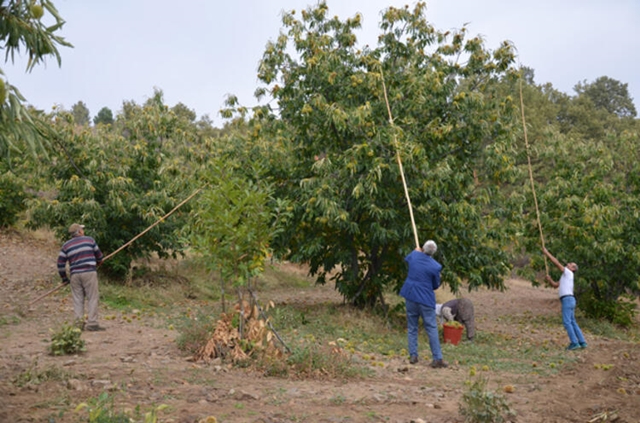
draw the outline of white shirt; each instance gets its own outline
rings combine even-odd
[[[442,304],[436,304],[436,309],[435,307],[436,314],[438,317],[441,316]]]
[[[560,298],[567,295],[573,295],[574,283],[574,273],[566,267],[565,267],[562,275],[559,281],[559,287],[558,294]]]

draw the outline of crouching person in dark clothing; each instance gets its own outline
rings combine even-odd
[[[468,299],[464,298],[454,299],[442,304],[441,315],[446,321],[450,321],[454,320],[464,325],[466,329],[467,339],[472,341],[475,335],[475,330],[474,307],[472,302]]]

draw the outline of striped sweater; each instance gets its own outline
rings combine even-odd
[[[66,263],[69,262],[70,268],[70,274],[82,273],[87,272],[96,271],[97,265],[101,263],[103,259],[103,255],[98,246],[93,238],[86,236],[79,236],[73,238],[65,243],[62,247],[58,257],[57,264],[58,271],[63,280],[67,279],[66,268]]]

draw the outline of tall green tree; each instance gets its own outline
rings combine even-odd
[[[114,118],[111,109],[105,106],[105,107],[101,108],[100,110],[94,118],[93,121],[95,126],[96,125],[102,124],[105,125],[109,125],[114,123]]]
[[[611,114],[621,117],[637,117],[637,112],[633,100],[630,96],[627,84],[605,76],[597,78],[593,83],[582,82],[577,84],[574,88],[578,95],[583,95],[589,98],[597,109],[602,109]]]
[[[86,126],[90,125],[90,113],[88,108],[83,101],[79,101],[73,105],[71,109],[71,113],[74,119],[74,121],[77,125]]]
[[[64,23],[53,3],[49,0],[32,1],[14,0],[8,0],[0,3],[0,48],[4,53],[5,61],[14,61],[16,54],[24,51],[28,57],[26,70],[30,71],[37,65],[45,61],[46,57],[54,57],[60,66],[61,58],[58,48],[62,46],[72,47],[67,41],[58,34]],[[0,155],[5,154],[11,148],[17,148],[17,140],[24,141],[26,146],[34,150],[41,148],[45,140],[42,135],[47,132],[47,128],[37,124],[33,114],[22,105],[26,100],[15,86],[11,85],[4,77],[4,73],[0,68]],[[53,19],[53,23],[45,23],[49,18]]]
[[[378,48],[358,47],[355,32],[360,26],[360,15],[344,20],[330,16],[327,5],[323,2],[303,12],[300,21],[293,12],[283,15],[284,28],[277,40],[268,44],[259,68],[259,79],[266,85],[256,94],[272,96],[275,101],[254,109],[249,134],[254,146],[264,142],[263,161],[270,163],[268,175],[277,187],[277,197],[289,199],[293,205],[291,225],[273,242],[277,253],[291,260],[308,263],[321,284],[330,276],[346,299],[359,307],[383,302],[387,287],[398,289],[406,275],[403,257],[415,247],[409,215],[396,158],[397,151],[403,161],[421,243],[432,237],[440,246],[444,280],[456,291],[465,280],[471,289],[483,286],[500,289],[510,265],[501,241],[502,233],[494,228],[500,213],[487,207],[497,193],[495,183],[508,177],[512,166],[511,156],[513,101],[496,95],[496,82],[513,74],[514,49],[506,42],[493,52],[486,49],[480,37],[467,38],[465,29],[443,33],[432,26],[425,17],[426,4],[419,2],[413,10],[390,8],[383,13]],[[386,83],[394,125],[390,125],[382,82]],[[230,103],[241,115],[245,110],[230,99]]]
[[[638,217],[636,211],[640,200],[638,186],[638,137],[640,121],[619,115],[602,107],[596,107],[593,100],[583,92],[573,97],[560,93],[548,84],[537,86],[523,79],[523,91],[533,178],[539,207],[537,212],[527,169],[527,157],[524,142],[520,142],[518,163],[523,170],[521,180],[508,186],[515,204],[521,204],[523,223],[522,236],[515,239],[515,247],[521,242],[531,258],[531,265],[518,270],[536,284],[540,282],[542,270],[555,273],[555,268],[546,269],[542,253],[538,213],[546,247],[564,262],[576,261],[580,268],[576,275],[576,292],[580,308],[590,316],[626,325],[631,323],[634,312],[634,305],[624,299],[628,293],[638,293],[640,264],[638,247]],[[514,85],[510,88],[515,96],[520,86]]]
[[[536,152],[540,159],[549,165],[545,172],[545,182],[536,186],[542,226],[547,248],[564,263],[571,261],[578,263],[580,269],[576,274],[576,293],[581,308],[593,317],[612,321],[624,325],[629,325],[633,322],[634,304],[623,299],[628,294],[638,295],[640,291],[640,179],[640,156],[638,132],[625,132],[613,134],[596,142],[586,139],[566,138],[560,134],[537,147]],[[540,253],[540,240],[531,197],[531,190],[527,187],[522,190],[527,193],[529,207],[525,211],[527,249],[533,253],[532,269],[543,270],[543,258]]]

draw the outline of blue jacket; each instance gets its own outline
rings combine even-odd
[[[441,283],[440,276],[442,265],[428,255],[419,251],[415,250],[405,257],[405,261],[409,264],[408,275],[400,292],[401,296],[408,300],[434,308],[436,303],[434,290],[438,289]]]

